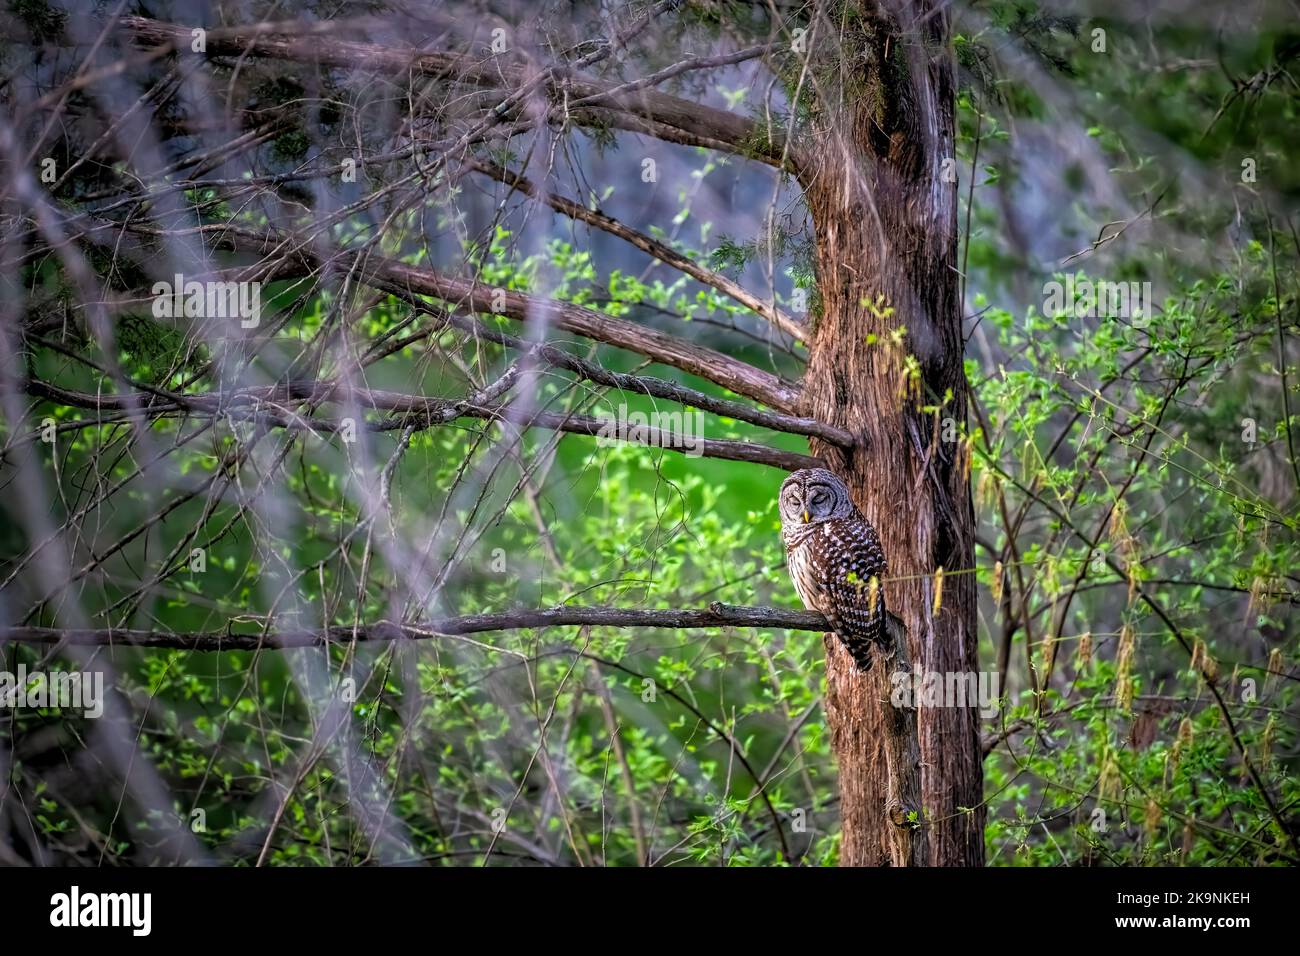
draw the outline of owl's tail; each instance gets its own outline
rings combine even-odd
[[[845,632],[849,629],[842,626],[836,632],[837,637],[853,659],[858,670],[863,673],[870,671],[873,663],[872,645],[876,645],[886,656],[892,650],[886,630],[885,610],[883,596],[878,602],[871,617],[865,626],[860,625],[850,633]]]
[[[872,666],[873,658],[871,647],[873,641],[862,637],[847,639],[837,634],[838,638],[853,660],[858,670],[863,673],[869,672]]]

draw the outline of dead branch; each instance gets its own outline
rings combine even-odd
[[[357,642],[381,643],[515,629],[533,629],[558,626],[587,626],[704,629],[727,627],[756,627],[814,631],[825,630],[827,623],[821,613],[768,607],[735,606],[715,602],[705,609],[646,609],[580,606],[495,612],[436,619],[419,624],[398,624],[387,621],[356,627],[343,625],[317,629],[287,629],[257,633],[223,632],[175,632],[109,628],[72,629],[23,626],[0,627],[0,643],[57,644],[64,646],[107,646],[122,645],[202,651],[225,651],[319,647]]]

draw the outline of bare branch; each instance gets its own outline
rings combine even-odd
[[[534,199],[539,199],[555,210],[576,220],[586,223],[625,240],[653,257],[726,295],[798,340],[804,340],[808,334],[805,325],[775,306],[764,301],[724,275],[705,268],[682,254],[609,216],[546,190],[540,190],[530,180],[499,165],[471,157],[465,164]]]
[[[202,651],[225,651],[315,647],[349,644],[354,641],[372,643],[425,639],[513,629],[533,629],[557,626],[589,626],[700,629],[727,627],[755,627],[813,631],[825,631],[828,623],[820,613],[767,607],[734,606],[715,602],[706,609],[646,609],[599,607],[564,607],[507,611],[437,619],[418,625],[400,625],[385,620],[365,627],[337,626],[321,629],[289,629],[266,633],[200,632],[172,632],[106,628],[77,629],[37,627],[0,627],[0,643],[58,644],[62,646],[107,646],[122,645]]]
[[[545,90],[553,102],[588,101],[591,105],[559,115],[583,124],[595,122],[684,144],[718,149],[797,172],[808,165],[800,149],[787,145],[785,132],[777,126],[762,126],[746,117],[650,89],[623,87],[555,65]],[[419,75],[490,88],[515,89],[526,83],[525,67],[501,62],[499,57],[474,58],[461,53],[388,48],[383,45],[342,40],[312,30],[312,23],[278,22],[207,30],[206,55],[275,58],[352,69],[366,69],[399,77]],[[121,24],[143,45],[188,49],[192,41],[191,28],[139,17],[125,17]]]
[[[790,415],[759,409],[743,403],[720,398],[667,380],[612,371],[553,345],[530,343],[492,329],[472,319],[452,313],[443,317],[451,324],[477,337],[521,351],[531,350],[536,357],[555,367],[563,368],[598,384],[698,408],[704,411],[786,433],[819,437],[845,448],[852,447],[857,440],[850,431],[810,418]]]
[[[411,293],[436,296],[454,304],[461,303],[478,312],[491,313],[494,295],[501,303],[500,314],[522,321],[535,320],[543,313],[548,313],[548,324],[604,343],[621,347],[706,379],[740,394],[787,412],[797,409],[799,388],[784,379],[711,349],[636,323],[577,306],[511,291],[500,292],[480,283],[439,274],[400,263],[386,262],[379,268],[367,262],[369,281],[394,294]]]
[[[800,390],[795,383],[714,350],[647,326],[568,303],[492,287],[470,279],[459,278],[367,253],[357,267],[357,278],[426,312],[430,308],[418,297],[427,295],[483,314],[499,314],[523,322],[541,322],[610,345],[620,347],[697,376],[782,411],[793,412],[800,406]],[[259,234],[225,225],[218,228],[200,227],[234,248],[254,253],[275,249],[282,258],[280,266],[256,265],[233,273],[243,279],[287,278],[316,270],[321,266],[321,254],[306,244],[295,245],[285,237]],[[166,231],[133,226],[129,228],[145,234],[168,235]],[[330,257],[346,256],[346,250],[339,250]]]
[[[299,402],[354,401],[361,406],[397,412],[399,417],[371,425],[371,430],[423,429],[465,417],[508,422],[525,427],[540,427],[712,458],[763,464],[789,471],[825,465],[820,458],[745,441],[706,438],[689,432],[675,432],[647,425],[620,428],[614,419],[559,412],[521,410],[506,404],[484,404],[469,400],[452,400],[358,387],[340,382],[297,382],[194,395],[169,395],[160,401],[157,393],[95,394],[80,392],[35,380],[25,383],[28,394],[69,406],[105,411],[144,409],[153,417],[179,412],[251,418],[270,426],[332,432],[341,427],[339,422],[297,415],[281,408],[278,403]]]

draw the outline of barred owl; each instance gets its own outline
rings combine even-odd
[[[862,672],[871,668],[870,642],[884,641],[884,604],[882,582],[888,566],[876,532],[852,503],[847,486],[838,476],[824,469],[802,469],[791,474],[780,487],[779,508],[789,571],[798,594],[806,607],[821,612]]]

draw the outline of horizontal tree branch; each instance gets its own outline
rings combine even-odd
[[[730,112],[647,88],[636,88],[580,74],[560,64],[552,64],[545,91],[558,112],[564,103],[583,102],[583,106],[558,116],[583,124],[596,123],[651,135],[677,143],[717,149],[799,173],[807,164],[798,148],[787,146],[785,131]],[[208,29],[205,56],[251,56],[311,63],[347,69],[365,69],[400,77],[419,75],[487,88],[510,90],[522,88],[536,67],[530,69],[501,55],[472,56],[451,51],[426,51],[339,39],[314,32],[310,23],[280,22]],[[177,25],[140,17],[124,17],[121,22],[139,44],[191,50],[193,25]]]
[[[799,385],[718,351],[645,325],[558,300],[492,287],[474,280],[446,275],[431,269],[413,266],[366,252],[356,268],[357,279],[427,312],[430,308],[418,297],[429,296],[482,314],[499,314],[521,322],[540,322],[603,343],[619,347],[689,373],[784,412],[795,412],[801,403]],[[309,241],[295,241],[289,236],[259,233],[227,225],[198,227],[195,231],[213,235],[217,244],[248,253],[274,254],[279,261],[223,271],[220,278],[250,281],[290,278],[319,271],[325,259]],[[130,231],[167,238],[175,233],[132,223]],[[349,250],[337,249],[327,257],[341,260]]]
[[[558,626],[586,626],[706,629],[725,627],[756,627],[825,632],[828,623],[820,613],[768,607],[735,606],[716,602],[703,609],[644,609],[580,606],[495,612],[437,619],[418,625],[401,625],[386,621],[357,627],[339,626],[317,629],[290,629],[265,633],[203,632],[173,632],[107,628],[77,629],[19,626],[0,627],[0,642],[72,646],[128,646],[209,651],[227,651],[319,647],[353,642],[381,643],[402,640],[417,640],[514,629],[534,629]]]
[[[587,380],[613,388],[694,407],[713,414],[746,422],[780,432],[818,437],[843,448],[852,448],[856,441],[855,436],[847,430],[810,418],[770,411],[732,400],[717,397],[677,383],[655,377],[616,372],[553,345],[528,342],[491,328],[469,317],[449,313],[441,318],[472,335],[523,352],[528,351],[551,366],[568,370]]]
[[[641,354],[654,360],[698,376],[740,394],[786,412],[796,411],[800,389],[793,383],[717,351],[646,326],[575,305],[516,292],[500,290],[469,280],[446,276],[428,270],[387,261],[378,266],[369,261],[361,268],[369,283],[394,294],[411,293],[434,296],[482,313],[493,313],[494,298],[499,304],[498,313],[520,321],[547,321],[564,330]]]
[[[30,379],[24,386],[28,394],[69,407],[118,412],[137,409],[158,416],[175,413],[253,417],[275,427],[337,432],[342,422],[302,416],[277,408],[277,403],[299,402],[318,403],[353,401],[359,406],[398,413],[398,417],[379,423],[355,423],[374,431],[390,431],[412,426],[417,430],[447,423],[461,417],[510,422],[521,427],[538,427],[704,457],[768,465],[788,471],[825,466],[820,458],[752,442],[708,438],[689,430],[678,431],[606,418],[562,412],[523,409],[506,404],[438,398],[352,386],[334,382],[300,382],[244,388],[226,392],[177,395],[172,398],[144,392],[122,394],[81,392]]]
[[[825,468],[825,461],[813,456],[743,441],[704,438],[698,435],[675,432],[652,426],[635,426],[612,419],[557,412],[535,411],[519,411],[507,406],[499,406],[494,408],[466,409],[464,414],[483,418],[509,421],[520,426],[552,428],[556,430],[676,451],[689,455],[762,464],[792,472],[804,468]]]

